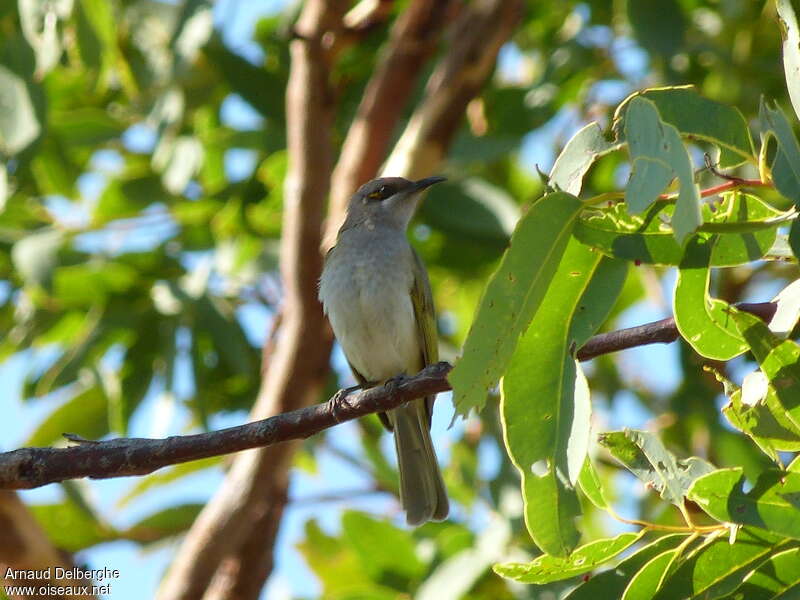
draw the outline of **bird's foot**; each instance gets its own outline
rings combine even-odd
[[[384,386],[390,394],[396,393],[402,384],[409,379],[408,375],[401,373],[387,380],[384,384]]]
[[[330,411],[337,423],[341,423],[343,420],[340,415],[341,411],[351,408],[348,398],[352,392],[362,389],[362,386],[357,385],[351,387],[338,390],[328,402],[330,406]]]

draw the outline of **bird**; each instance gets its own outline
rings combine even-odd
[[[414,374],[426,366],[439,361],[434,304],[428,275],[422,261],[407,239],[407,230],[423,192],[432,185],[446,180],[440,175],[414,181],[399,177],[382,177],[363,184],[349,200],[345,219],[338,232],[335,244],[327,253],[319,284],[319,297],[334,333],[357,381],[364,388],[395,381],[397,377]],[[398,461],[400,498],[409,525],[416,526],[432,520],[440,521],[448,517],[449,505],[446,490],[429,431],[435,395],[401,405],[379,415],[385,427],[393,432]]]

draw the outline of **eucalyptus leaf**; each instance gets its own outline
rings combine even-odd
[[[625,264],[603,257],[573,239],[568,245],[558,270],[537,313],[519,343],[501,383],[501,415],[507,452],[521,473],[526,525],[533,539],[542,550],[556,556],[565,556],[571,552],[578,540],[574,519],[579,513],[575,484],[586,457],[589,437],[589,421],[591,409],[588,386],[573,356],[574,352],[599,328],[612,308],[622,288],[627,270]],[[537,377],[529,376],[535,369]]]
[[[770,533],[744,528],[739,530],[733,544],[727,536],[718,536],[710,540],[691,552],[669,576],[655,596],[653,600],[683,600],[687,598],[719,598],[732,592],[740,586],[744,575],[756,567],[783,543],[780,537]]]
[[[569,594],[565,600],[591,600],[621,598],[633,577],[654,559],[665,553],[669,552],[687,539],[688,534],[670,534],[659,538],[644,546],[612,568],[592,576]],[[638,585],[645,586],[644,581],[640,581]],[[651,568],[654,572],[658,570],[656,566]],[[649,579],[653,575],[648,575]]]
[[[581,214],[575,225],[574,234],[579,240],[610,256],[646,264],[679,265],[685,251],[676,241],[668,224],[675,206],[665,201],[658,201],[640,215],[633,215],[628,212],[624,203],[617,203],[605,208],[596,207]],[[700,231],[713,230],[717,233],[717,239],[711,250],[711,266],[733,266],[759,260],[774,248],[778,224],[773,222],[781,213],[755,196],[739,192],[724,194],[718,204],[704,204],[702,208],[703,222]]]
[[[762,472],[752,489],[745,493],[743,488],[745,481],[742,469],[738,467],[711,472],[693,483],[688,497],[699,505],[707,513],[719,521],[754,526],[791,538],[800,539],[800,473],[774,470],[769,470]]]
[[[789,600],[800,596],[800,547],[795,547],[774,554],[745,576],[742,584],[731,596],[726,596],[726,600]]]
[[[645,529],[637,533],[624,533],[612,538],[596,540],[576,549],[568,557],[563,558],[547,555],[539,556],[529,563],[506,563],[495,565],[493,570],[499,575],[522,583],[537,584],[543,584],[570,578],[588,572],[605,563],[616,556],[636,542],[644,535]]]
[[[792,340],[784,340],[770,331],[765,323],[753,315],[736,311],[732,316],[764,373],[772,384],[776,395],[788,419],[794,424],[795,428],[800,428],[800,346]]]
[[[580,129],[568,142],[557,158],[550,172],[548,184],[555,189],[565,191],[576,196],[580,194],[584,176],[593,163],[602,156],[620,148],[619,144],[608,141],[597,123],[593,122]]]
[[[648,89],[631,95],[616,109],[613,126],[618,138],[622,138],[626,112],[632,99],[640,96],[653,102],[658,109],[661,120],[674,126],[684,138],[692,140],[701,140],[709,142],[720,148],[719,166],[723,168],[734,167],[746,161],[753,162],[755,153],[747,121],[739,109],[705,98],[698,94],[694,86],[689,85]]]
[[[718,360],[729,360],[745,352],[748,348],[748,344],[740,334],[732,314],[737,311],[726,302],[711,297],[709,293],[712,248],[716,241],[716,237],[695,236],[687,243],[684,256],[680,264],[674,292],[674,310],[675,322],[682,337],[702,356]]]
[[[787,88],[796,116],[800,119],[800,30],[791,0],[775,0],[783,39],[783,61]]]
[[[774,139],[777,144],[777,149],[771,168],[773,181],[777,190],[796,205],[800,204],[800,145],[786,116],[777,104],[771,105],[763,98],[759,110],[759,118],[761,126],[761,133],[762,145],[765,149],[770,139]]]
[[[467,415],[470,410],[482,408],[488,393],[504,372],[522,334],[537,311],[558,266],[570,236],[574,221],[583,206],[578,199],[566,193],[558,192],[549,194],[538,200],[520,220],[500,265],[487,284],[459,359],[449,377],[453,390],[453,399],[458,415]]]
[[[695,183],[691,160],[676,128],[662,121],[655,103],[640,96],[630,100],[625,116],[625,134],[632,161],[632,169],[625,195],[626,202],[633,213],[641,212],[654,202],[672,178],[677,177],[680,187],[671,222],[676,240],[680,244],[702,224],[699,189]]]
[[[655,434],[644,431],[625,429],[625,431],[602,433],[598,441],[618,460],[639,479],[659,492],[664,499],[677,505],[681,504],[687,491],[695,479],[714,470],[713,465],[697,457],[679,460],[667,450],[661,441]]]

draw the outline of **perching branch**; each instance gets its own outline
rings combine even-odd
[[[168,465],[272,445],[289,440],[303,439],[341,423],[373,413],[386,411],[412,400],[452,389],[446,377],[452,367],[448,363],[440,362],[425,369],[413,377],[405,377],[386,385],[352,393],[340,392],[326,403],[306,407],[251,423],[212,432],[161,439],[125,438],[81,444],[66,448],[25,448],[0,454],[0,488],[31,488],[63,480],[83,477],[104,478],[145,474]],[[678,339],[678,332],[673,317],[647,324],[594,336],[576,353],[580,361],[625,349],[655,343],[669,343]],[[737,304],[739,309],[768,321],[776,311],[775,303]]]
[[[138,438],[121,438],[104,441],[83,441],[78,445],[65,448],[24,448],[0,454],[0,488],[31,488],[68,479],[85,477],[104,478],[147,474],[165,466],[220,455],[273,445],[282,442],[307,438],[337,424],[377,412],[389,410],[411,400],[450,389],[446,377],[452,366],[443,362],[428,367],[416,376],[402,379],[393,384],[359,391],[351,394],[338,394],[327,402],[299,409],[247,424],[211,432],[158,439]]]

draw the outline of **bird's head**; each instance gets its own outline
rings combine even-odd
[[[414,182],[401,177],[386,177],[375,179],[362,185],[349,200],[347,221],[353,224],[363,222],[395,226],[404,230],[413,216],[422,192],[432,185],[445,180],[443,176],[432,176]]]

